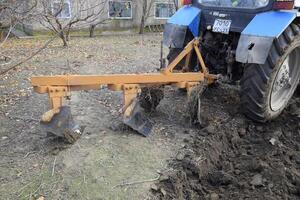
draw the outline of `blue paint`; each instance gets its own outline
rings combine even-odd
[[[199,35],[200,18],[200,17],[201,16],[194,18],[194,19],[189,26],[190,31],[191,31],[194,36],[194,37],[198,37]]]
[[[199,35],[200,16],[201,11],[200,9],[192,6],[184,6],[184,7],[178,10],[168,21],[168,23],[174,24],[176,25],[185,26],[189,27],[190,31],[193,33],[194,37],[200,36]]]
[[[290,24],[296,17],[296,13],[291,12],[273,11],[269,11],[271,12],[267,12],[261,13],[256,15],[253,19],[243,31],[242,34],[245,35],[259,36],[270,37],[279,37],[282,33]]]

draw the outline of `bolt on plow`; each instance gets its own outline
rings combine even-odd
[[[184,49],[167,67],[163,68],[157,73],[135,74],[90,75],[73,75],[51,76],[44,76],[32,77],[31,80],[35,92],[42,94],[48,94],[50,105],[50,110],[43,114],[41,120],[41,124],[47,132],[50,132],[60,137],[65,138],[68,142],[73,143],[79,138],[82,133],[81,128],[74,121],[71,114],[71,110],[68,106],[63,106],[63,99],[72,97],[70,92],[84,90],[98,90],[103,86],[107,86],[111,91],[123,91],[123,106],[122,111],[124,123],[136,131],[145,136],[150,134],[153,125],[142,112],[154,110],[163,97],[163,86],[169,85],[177,87],[182,89],[186,89],[189,96],[195,88],[203,88],[205,85],[214,83],[217,79],[217,75],[210,74],[205,64],[199,48],[200,41],[198,37],[189,42]],[[190,55],[195,52],[196,53],[198,62],[200,67],[200,71],[189,71],[188,66],[190,59]],[[186,64],[179,70],[175,69],[183,59]]]

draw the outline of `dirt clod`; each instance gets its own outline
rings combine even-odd
[[[252,179],[250,183],[251,185],[256,186],[263,186],[263,179],[261,174],[256,174]]]
[[[167,192],[162,188],[161,187],[160,191],[164,197],[165,196],[167,195]]]
[[[289,108],[289,110],[291,114],[296,116],[300,116],[300,107],[297,106],[297,104],[291,104]]]
[[[3,136],[2,138],[1,136],[1,140],[7,140],[9,138],[7,136]]]
[[[219,200],[219,195],[215,193],[214,193],[210,194],[210,195],[209,199],[212,200]]]
[[[184,159],[185,155],[185,154],[180,152],[176,155],[176,159],[179,161],[182,161]]]
[[[240,137],[244,137],[246,135],[247,131],[245,128],[240,128],[238,131]]]
[[[155,184],[153,184],[150,186],[152,190],[157,191],[159,190],[158,186]]]
[[[276,139],[274,138],[272,138],[268,141],[274,146],[276,143]]]
[[[233,183],[235,178],[230,175],[222,171],[217,171],[215,172],[209,173],[208,175],[208,179],[207,179],[210,184],[214,186],[228,185]]]
[[[208,126],[204,129],[208,134],[214,134],[216,131],[214,126],[212,125],[210,125]]]

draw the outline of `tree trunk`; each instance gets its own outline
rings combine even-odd
[[[90,26],[90,37],[94,37],[96,25],[95,26],[94,24]]]
[[[2,30],[1,29],[0,27],[0,41],[1,43],[4,37],[4,31]]]
[[[146,18],[147,12],[146,14],[147,10],[147,0],[143,0],[142,11],[142,16],[140,26],[139,34],[143,34],[144,32]]]
[[[66,40],[66,41],[70,41],[70,30],[69,28],[66,32],[65,36]]]
[[[62,38],[63,44],[63,46],[65,47],[69,46],[68,45],[67,41],[65,37]]]
[[[143,14],[141,21],[140,27],[139,34],[144,34],[145,22],[145,17]]]
[[[62,30],[59,35],[59,36],[63,42],[63,46],[66,47],[68,46],[67,40],[64,32]]]
[[[173,1],[175,8],[176,12],[179,8],[179,5],[177,0],[173,0]]]

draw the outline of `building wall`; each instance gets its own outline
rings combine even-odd
[[[139,27],[141,21],[142,13],[142,0],[110,0],[112,1],[123,2],[127,2],[127,1],[131,2],[132,10],[132,17],[128,19],[115,19],[109,18],[109,0],[64,0],[66,1],[70,1],[71,5],[71,19],[76,15],[80,15],[83,17],[93,12],[97,13],[99,8],[103,9],[103,13],[101,15],[97,15],[97,20],[106,20],[104,24],[97,25],[97,27],[107,30],[111,30],[132,28]],[[167,3],[174,4],[174,0],[152,0],[154,1],[153,5],[150,10],[150,14],[146,22],[146,25],[162,24],[166,23],[167,19],[159,19],[155,17],[155,9],[157,3]],[[41,20],[36,19],[26,24],[34,30],[42,30],[46,29],[45,26],[41,25]],[[84,22],[76,24],[75,29],[84,29],[90,27],[91,23],[95,23],[94,18],[92,22]],[[40,12],[44,12],[43,5],[39,4],[37,9],[37,13]],[[96,6],[102,1],[106,1],[105,2],[104,10],[101,6]],[[70,20],[70,19],[60,19],[66,22]],[[82,10],[82,6],[84,7],[84,11],[80,12],[79,10]]]

